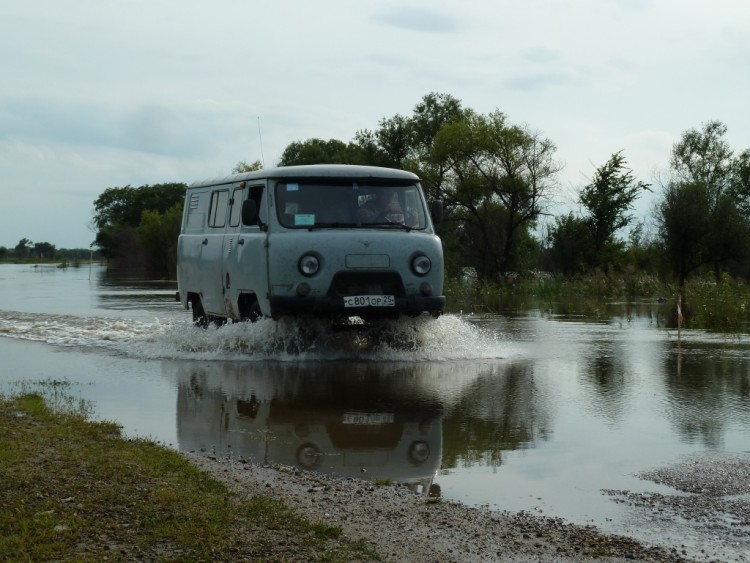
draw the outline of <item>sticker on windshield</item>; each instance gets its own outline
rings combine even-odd
[[[289,192],[294,192],[299,191],[299,184],[295,183],[290,183],[286,185],[286,191]]]
[[[294,222],[295,226],[313,226],[315,223],[315,214],[295,214],[294,218]]]

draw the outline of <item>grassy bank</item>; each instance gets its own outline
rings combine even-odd
[[[556,311],[560,309],[574,310],[592,320],[601,320],[607,313],[603,304],[619,301],[650,301],[663,304],[666,326],[676,327],[677,319],[676,306],[678,295],[682,297],[683,327],[730,333],[750,332],[750,285],[724,275],[718,283],[713,275],[691,278],[682,288],[649,275],[624,273],[608,275],[600,273],[572,278],[554,277],[542,271],[510,279],[500,285],[466,277],[462,280],[446,280],[446,294],[449,310],[453,312],[494,313],[524,312],[533,309]]]
[[[124,440],[117,424],[89,421],[83,408],[53,408],[39,393],[0,398],[0,552],[2,560],[67,560],[84,561],[121,560],[192,561],[207,560],[301,560],[342,561],[378,559],[365,545],[342,538],[341,529],[301,518],[291,508],[271,496],[251,493],[242,502],[230,495],[224,485],[193,467],[181,455],[147,440]]]

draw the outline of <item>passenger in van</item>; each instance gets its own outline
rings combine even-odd
[[[393,189],[389,188],[385,188],[377,191],[374,198],[365,203],[359,210],[359,218],[361,223],[377,223],[382,222],[400,224],[404,224],[405,220],[404,212],[398,201],[398,193]]]

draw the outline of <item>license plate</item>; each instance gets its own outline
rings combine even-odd
[[[344,306],[348,308],[351,307],[395,307],[395,300],[393,295],[359,295],[357,296],[352,296],[344,297]]]
[[[357,412],[345,412],[343,418],[343,424],[360,425],[377,425],[392,424],[394,420],[394,413],[379,413]]]

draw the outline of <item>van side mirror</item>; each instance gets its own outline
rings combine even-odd
[[[243,202],[241,213],[242,222],[244,226],[252,226],[258,224],[258,210],[256,202],[252,199],[248,199]]]
[[[441,222],[443,218],[443,202],[440,200],[434,200],[430,202],[430,212],[433,222],[433,223],[437,224]]]

